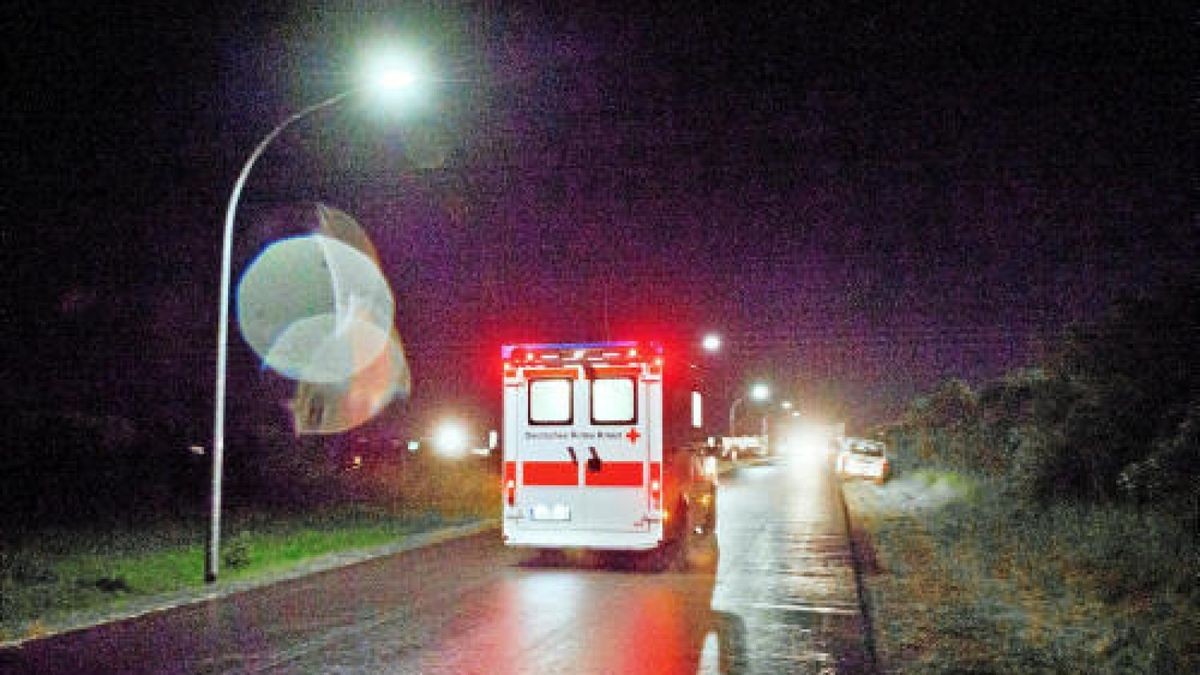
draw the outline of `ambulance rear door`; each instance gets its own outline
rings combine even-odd
[[[516,438],[511,459],[515,461],[517,487],[515,505],[519,511],[519,527],[544,530],[574,530],[580,528],[580,481],[587,450],[579,447],[579,411],[581,404],[582,370],[578,365],[552,368],[528,367],[522,369],[525,376],[515,392],[516,399],[510,413],[515,416]]]
[[[651,481],[650,453],[654,402],[649,394],[641,365],[622,365],[611,367],[598,366],[586,368],[586,378],[578,383],[580,407],[576,449],[582,452],[582,496],[579,502],[581,527],[603,532],[646,533],[651,529],[649,485]]]

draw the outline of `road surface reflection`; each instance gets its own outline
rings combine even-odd
[[[663,673],[870,672],[836,485],[821,461],[792,458],[779,464],[743,467],[723,480],[719,502],[720,561],[716,573],[680,570],[648,571],[628,557],[592,554],[547,561],[527,551],[504,548],[493,531],[224,598],[29,643],[0,654],[0,669],[17,672],[60,673],[100,672]]]

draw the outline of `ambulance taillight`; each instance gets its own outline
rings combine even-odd
[[[514,462],[506,462],[505,467],[505,475],[504,486],[506,493],[506,501],[509,506],[515,506],[515,486],[516,488],[515,477],[516,467]]]

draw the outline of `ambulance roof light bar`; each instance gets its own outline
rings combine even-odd
[[[558,352],[580,350],[626,348],[636,347],[640,344],[635,341],[616,341],[610,342],[570,343],[535,343],[506,345],[502,346],[502,356],[508,357],[513,352],[517,350],[552,351]]]
[[[555,361],[562,363],[570,362],[639,361],[644,349],[658,356],[653,360],[657,365],[661,365],[662,345],[656,342],[644,343],[633,341],[599,343],[546,343],[507,345],[502,347],[502,357],[506,362],[512,362],[532,364],[538,360]]]

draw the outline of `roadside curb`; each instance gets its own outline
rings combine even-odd
[[[61,617],[46,625],[38,635],[0,642],[0,650],[18,648],[23,644],[88,629],[99,625],[124,621],[193,604],[201,603],[396,554],[499,528],[500,519],[486,519],[469,523],[408,535],[398,542],[374,547],[325,554],[288,569],[254,578],[227,582],[218,581],[210,585],[140,598],[119,609],[102,609],[76,612]]]
[[[874,624],[863,572],[864,560],[864,554],[859,543],[857,529],[848,506],[843,486],[839,481],[836,486],[845,524],[847,540],[850,547],[852,567],[858,599],[859,608],[864,624],[864,646],[866,650],[871,672],[876,673],[880,672],[876,645]]]

